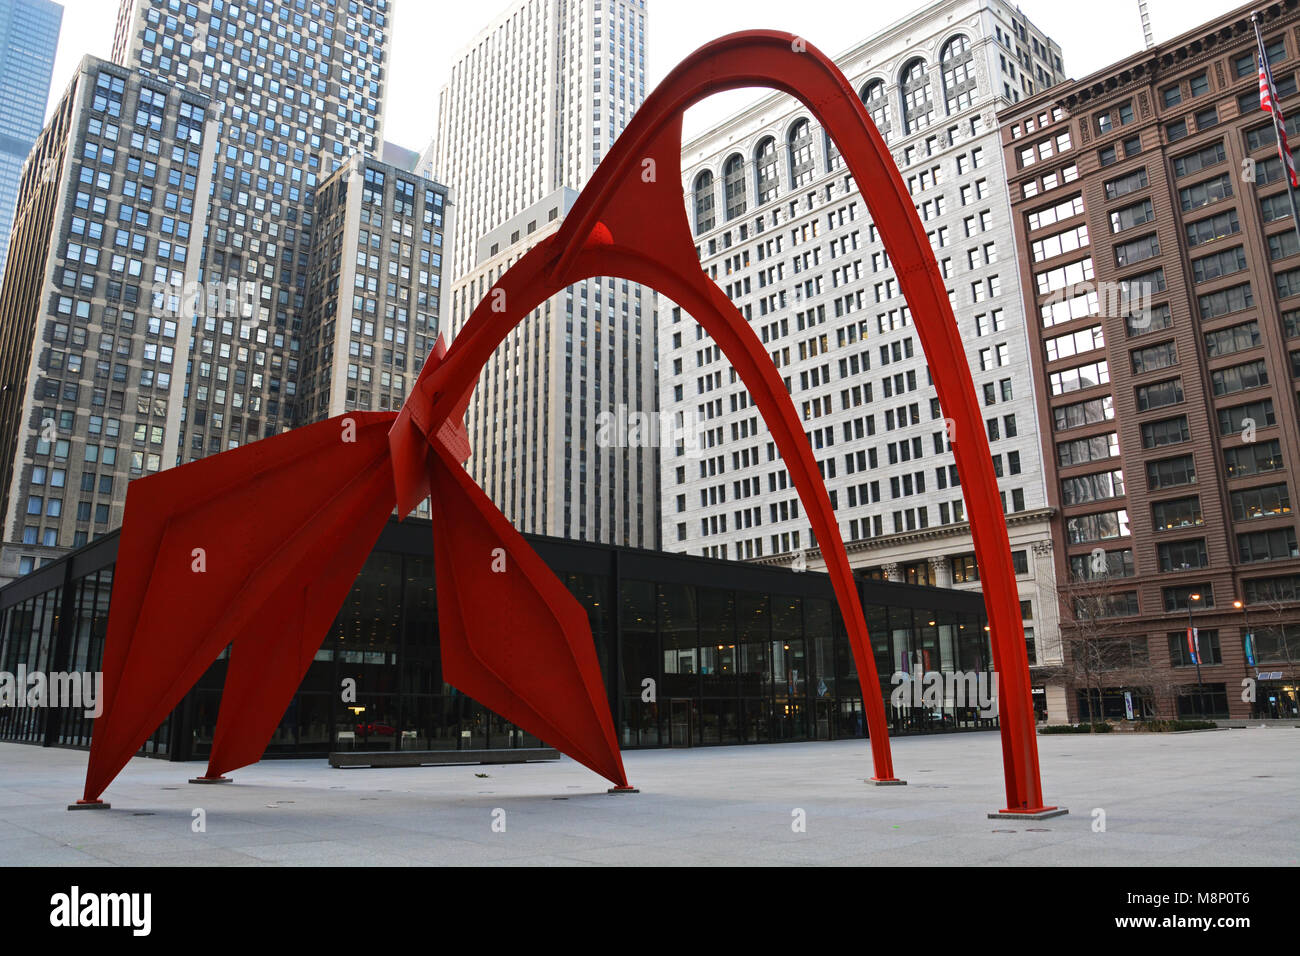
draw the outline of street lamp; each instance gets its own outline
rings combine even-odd
[[[1243,600],[1237,599],[1232,602],[1234,608],[1242,611],[1244,620],[1243,637],[1243,650],[1247,672],[1247,677],[1250,677],[1250,669],[1253,664],[1254,651],[1253,642],[1253,635],[1250,628],[1248,612]],[[1258,711],[1259,707],[1257,699],[1252,708],[1252,717]]]
[[[1190,593],[1188,603],[1188,644],[1193,656],[1196,668],[1198,695],[1198,706],[1199,716],[1204,717],[1204,707],[1203,690],[1200,663],[1199,643],[1193,626],[1192,611],[1193,602],[1201,600],[1201,595],[1197,593]]]

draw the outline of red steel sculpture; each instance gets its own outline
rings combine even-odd
[[[448,349],[439,339],[400,413],[353,412],[135,481],[130,486],[120,541],[104,661],[105,703],[94,732],[82,804],[92,804],[225,647],[232,649],[207,778],[259,760],[390,513],[404,517],[427,496],[431,503],[443,673],[448,683],[613,782],[619,790],[628,786],[586,612],[466,473],[465,409],[482,368],[510,330],[542,303],[583,278],[620,277],[666,294],[707,329],[749,389],[793,479],[827,566],[858,667],[877,782],[894,781],[882,691],[863,614],[830,500],[790,396],[756,333],[700,266],[681,191],[681,132],[683,111],[711,93],[765,85],[799,98],[834,139],[880,231],[915,322],[946,420],[973,532],[998,675],[1007,812],[1044,812],[1020,606],[996,480],[962,341],[935,258],[900,175],[858,96],[830,59],[794,34],[751,30],[704,45],[675,69],[640,108],[554,235],[535,246],[500,277]]]

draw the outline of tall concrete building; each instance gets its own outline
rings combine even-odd
[[[683,189],[702,264],[765,341],[799,412],[827,483],[853,567],[866,576],[943,586],[978,587],[979,572],[940,408],[911,316],[867,207],[837,150],[801,103],[773,93],[683,146]],[[1012,223],[995,112],[1064,79],[1059,48],[1014,7],[998,0],[937,0],[856,45],[837,59],[887,143],[914,200],[948,285],[988,428],[1019,580],[1031,661],[1056,658],[1055,577],[1025,316],[1015,264]],[[761,418],[720,350],[691,318],[666,301],[659,310],[661,409],[695,416],[704,425],[701,459],[664,454],[661,477],[664,548],[709,556],[821,565],[803,509]],[[1068,152],[1073,144],[1064,136],[1054,148]]]
[[[299,404],[298,386],[307,302],[313,193],[321,181],[355,153],[377,153],[382,145],[382,119],[391,10],[390,0],[297,0],[281,3],[227,0],[121,0],[113,58],[134,71],[186,85],[210,96],[218,123],[217,153],[202,261],[204,288],[251,284],[251,314],[234,318],[208,314],[198,315],[189,363],[182,440],[174,461],[188,461],[276,433],[312,419]]]
[[[497,17],[458,57],[439,99],[438,135],[424,158],[424,171],[456,190],[450,278],[451,332],[457,333],[505,267],[556,226],[571,202],[645,97],[645,0],[522,0]],[[527,316],[495,353],[469,407],[467,422],[472,448],[469,471],[521,531],[647,547],[658,544],[658,449],[648,442],[629,447],[601,440],[601,424],[656,410],[655,294],[621,280],[593,279],[576,285]]]
[[[23,165],[43,126],[63,10],[62,6],[50,0],[0,0],[0,276],[3,275]]]
[[[1089,710],[1122,717],[1127,707],[1178,715],[1292,717],[1300,712],[1300,550],[1290,476],[1300,472],[1297,380],[1300,376],[1300,245],[1271,117],[1261,110],[1253,7],[1244,6],[1169,41],[1023,101],[999,115],[1033,344],[1030,354],[1037,396],[1065,622],[1069,717],[1086,720]],[[1258,8],[1266,48],[1292,145],[1300,143],[1300,8],[1292,1]],[[1187,641],[1189,625],[1199,632],[1200,661]]]
[[[0,351],[0,483],[4,496],[0,576],[26,573],[45,560],[119,526],[128,481],[171,465],[183,426],[185,361],[191,342],[191,326],[169,302],[154,297],[154,286],[182,288],[197,281],[201,256],[203,202],[208,192],[217,136],[207,96],[86,56],[24,167],[0,309],[5,319]]]

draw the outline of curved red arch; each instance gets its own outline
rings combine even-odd
[[[967,505],[989,620],[994,664],[998,673],[1007,810],[1037,811],[1043,806],[1025,643],[1010,548],[989,449],[963,345],[941,273],[909,195],[881,137],[846,78],[827,56],[795,35],[776,31],[748,31],[715,39],[684,60],[645,101],[579,197],[556,235],[534,248],[502,276],[492,291],[505,291],[506,312],[494,312],[491,291],[452,343],[442,367],[422,383],[432,424],[444,421],[455,405],[463,405],[479,371],[508,331],[528,312],[569,284],[594,275],[620,276],[650,286],[677,302],[709,331],[750,389],[791,473],[827,565],[854,650],[863,689],[877,780],[894,778],[874,660],[838,526],[791,400],[757,335],[700,267],[681,197],[681,122],[685,109],[709,95],[735,88],[767,86],[798,97],[831,135],[858,186],[887,249],[914,320],[949,427],[950,438]]]

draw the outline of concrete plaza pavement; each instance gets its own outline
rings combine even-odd
[[[324,760],[270,760],[234,773],[231,785],[190,785],[204,765],[136,758],[105,793],[112,810],[68,812],[65,806],[80,796],[87,753],[0,742],[0,866],[203,865],[1072,865],[1300,865],[1300,728],[1249,728],[1196,733],[1039,736],[1045,798],[1069,809],[1069,815],[1038,822],[991,820],[985,814],[1004,805],[1000,741],[995,732],[901,738],[893,741],[895,766],[908,787],[868,787],[869,755],[864,740],[626,752],[623,758],[637,795],[607,795],[607,782],[567,758],[550,764],[332,770]]]

